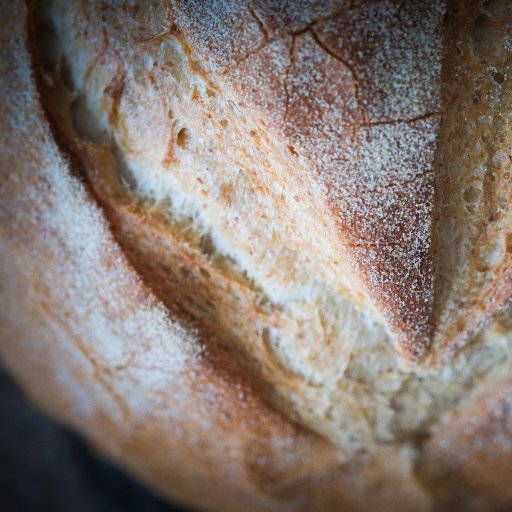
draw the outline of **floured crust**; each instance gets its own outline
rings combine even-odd
[[[404,352],[416,360],[427,354],[432,334],[432,264],[430,252],[430,237],[433,200],[433,161],[439,121],[442,44],[441,26],[445,2],[407,2],[400,4],[381,0],[350,7],[342,2],[329,12],[318,12],[310,5],[278,15],[263,1],[252,8],[241,2],[219,4],[176,2],[177,22],[212,71],[220,72],[243,100],[256,109],[264,121],[297,156],[298,169],[314,182],[337,228],[347,255],[394,331],[399,334]],[[239,33],[231,21],[235,18],[248,29],[243,47],[235,46]],[[211,24],[210,19],[223,20]],[[296,18],[300,9],[301,22]]]
[[[70,172],[69,165],[58,152],[35,94],[29,58],[24,43],[22,4],[10,5],[9,15],[2,19],[1,43],[2,61],[14,64],[2,76],[3,133],[2,144],[2,261],[14,262],[8,269],[2,265],[2,358],[35,400],[88,436],[99,448],[125,463],[166,494],[185,501],[204,508],[214,501],[223,510],[237,510],[240,502],[250,510],[281,510],[283,505],[273,490],[288,487],[309,473],[298,468],[311,458],[302,449],[315,451],[315,466],[320,474],[337,465],[337,456],[320,440],[300,430],[267,407],[222,352],[210,351],[198,337],[174,322],[139,279],[113,241],[100,212],[83,186]],[[286,444],[289,460],[269,455],[280,443]],[[281,480],[285,466],[298,464],[296,478]],[[15,147],[23,139],[27,151],[20,155]],[[21,130],[11,130],[15,123],[23,123]],[[199,440],[215,438],[208,446]],[[296,446],[301,454],[292,461]],[[73,304],[63,312],[63,304]],[[201,494],[195,492],[201,481]],[[318,448],[325,454],[317,458]],[[273,475],[268,484],[265,475]],[[222,458],[226,466],[217,464]]]
[[[2,358],[34,401],[81,432],[102,452],[119,461],[165,495],[204,509],[233,510],[308,510],[319,505],[324,510],[366,510],[368,486],[381,489],[383,496],[374,501],[393,511],[395,497],[386,495],[386,486],[373,459],[350,466],[340,464],[341,454],[325,441],[295,425],[266,404],[255,381],[249,384],[228,352],[175,322],[136,274],[111,237],[102,214],[82,182],[77,179],[56,146],[36,94],[23,29],[24,10],[20,2],[11,8],[0,33],[1,61],[13,63],[1,77],[4,113],[2,128],[8,136],[2,139],[2,261],[11,261],[9,267],[2,266]],[[408,491],[401,497],[413,506],[419,498]],[[389,478],[404,477],[398,464]],[[23,141],[27,151],[20,154],[16,145]]]
[[[80,48],[75,61],[63,59],[50,25],[31,25],[42,16],[34,3],[27,25],[32,39],[29,53],[21,1],[10,7],[0,32],[2,108],[0,238],[1,323],[0,354],[34,401],[81,432],[97,447],[168,497],[208,510],[299,510],[366,511],[493,510],[510,502],[509,373],[512,350],[510,315],[507,311],[462,351],[435,367],[406,367],[359,283],[347,290],[346,259],[331,256],[333,246],[324,243],[336,225],[328,215],[317,223],[326,175],[304,171],[317,148],[306,148],[316,136],[315,115],[325,115],[335,130],[336,111],[353,107],[350,130],[342,136],[348,152],[354,132],[365,143],[350,156],[367,163],[398,140],[406,146],[399,154],[410,156],[411,190],[396,186],[397,204],[410,213],[421,207],[406,200],[417,187],[428,195],[432,184],[415,166],[429,168],[435,145],[438,118],[428,84],[414,90],[422,99],[406,108],[376,100],[380,77],[365,76],[383,43],[361,17],[383,22],[393,38],[406,31],[417,7],[427,29],[435,29],[436,8],[414,3],[320,4],[306,2],[303,9],[273,3],[244,6],[226,3],[226,24],[236,33],[246,30],[243,46],[227,42],[203,60],[180,13],[185,5],[149,1],[143,8],[53,1],[63,11],[56,26],[67,38],[66,52]],[[274,273],[268,281],[235,256],[245,248],[235,239],[244,224],[232,224],[230,253],[198,222],[182,217],[165,200],[186,196],[187,171],[202,197],[200,207],[214,216],[216,185],[237,158],[241,170],[237,183],[244,204],[228,181],[218,199],[229,222],[229,201],[243,214],[259,215],[261,225],[282,222],[291,246],[301,205],[292,209],[278,178],[293,169],[284,182],[310,207],[307,220],[322,233],[309,233],[307,251],[320,270],[283,248],[276,232],[274,267],[263,256],[258,265]],[[433,271],[423,240],[403,247],[363,244],[374,237],[401,242],[400,222],[377,226],[360,221],[353,211],[340,236],[364,274],[371,264],[380,287],[369,291],[390,322],[397,308],[387,309],[385,292],[394,300],[403,292],[384,282],[393,274],[427,266],[417,274],[391,278],[394,286],[416,283],[418,287],[401,306],[399,316],[425,335],[425,282],[417,282]],[[356,20],[369,45],[343,55],[343,23]],[[158,195],[153,183],[169,183],[150,174],[152,165],[180,178],[183,189],[171,188],[169,197]],[[407,356],[420,357],[428,343],[405,337],[401,342]],[[336,75],[343,87],[316,87],[315,70]],[[376,173],[364,167],[371,191],[398,176]],[[190,88],[191,103],[186,95],[171,104],[172,80]],[[292,133],[291,118],[309,135],[301,141]],[[266,233],[262,228],[248,248],[260,250]],[[369,118],[362,121],[354,98],[365,103]],[[424,214],[409,221],[419,238]],[[219,108],[216,98],[225,95],[234,108]],[[340,282],[333,279],[329,264],[345,273]],[[421,73],[435,73],[435,63],[426,61]],[[286,119],[279,120],[284,83]],[[154,66],[155,59],[168,59],[168,68]],[[207,8],[203,19],[221,23]],[[276,291],[266,285],[281,280],[285,285]],[[208,46],[221,41],[206,31]],[[220,132],[227,141],[209,145]],[[190,112],[169,112],[182,103]],[[354,80],[354,72],[366,83],[366,89]],[[108,131],[98,121],[105,113]],[[241,143],[255,147],[228,149]],[[408,270],[400,262],[409,257]]]

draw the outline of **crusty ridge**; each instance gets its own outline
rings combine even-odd
[[[439,123],[443,1],[416,1],[399,3],[384,0],[375,2],[312,5],[278,4],[271,2],[172,2],[175,21],[209,66],[237,91],[240,99],[258,110],[264,123],[275,130],[297,160],[297,170],[310,178],[321,191],[325,205],[336,225],[346,253],[395,333],[399,336],[404,353],[413,358],[420,358],[427,353],[432,334],[433,271],[430,247],[433,200],[433,162]]]
[[[427,380],[417,382],[403,370],[384,331],[346,302],[343,288],[334,288],[329,275],[317,272],[330,264],[312,243],[318,224],[296,243],[296,236],[302,226],[295,215],[302,208],[292,193],[292,208],[287,207],[285,193],[298,189],[268,142],[268,134],[241,104],[231,109],[230,88],[221,91],[217,82],[205,73],[192,50],[184,43],[177,30],[159,33],[163,14],[106,6],[101,2],[81,7],[64,1],[55,3],[53,16],[60,31],[62,55],[49,66],[48,44],[39,44],[45,101],[68,140],[73,142],[87,176],[109,214],[122,247],[135,258],[138,269],[169,304],[180,307],[254,357],[267,379],[304,422],[342,444],[348,456],[362,446],[368,447],[374,434],[378,442],[428,429],[437,414],[459,398],[460,388],[445,389],[449,375],[434,370]],[[495,363],[506,357],[499,350],[477,363],[478,352],[457,369],[459,380],[469,386],[472,378],[487,371],[489,358]],[[196,194],[191,198],[207,212],[211,223],[209,232],[192,218],[187,220],[175,205],[182,201],[188,187]],[[239,234],[246,235],[249,228],[249,250],[256,255],[256,268],[248,268],[252,281],[229,255],[237,259],[247,246],[237,246]],[[421,401],[394,412],[394,403],[407,403],[417,387],[426,401],[438,404],[416,418],[412,411],[421,410]],[[287,300],[276,300],[272,290],[265,293],[265,274],[272,276],[272,283],[284,281]],[[276,226],[276,214],[279,227],[268,244],[258,218],[265,218],[264,226]],[[228,225],[228,247],[218,248],[218,226]],[[179,186],[169,188],[169,178],[179,180]],[[235,165],[235,181],[226,181]],[[309,207],[302,222],[315,212]],[[187,127],[187,137],[180,139],[183,127]],[[79,48],[81,61],[72,60]],[[306,267],[308,256],[314,265]],[[93,23],[100,16],[102,24]],[[279,181],[286,174],[288,182]]]
[[[443,92],[444,116],[441,130],[437,165],[438,173],[436,187],[437,194],[434,239],[434,252],[436,256],[436,303],[435,320],[436,328],[435,347],[436,357],[441,358],[447,352],[453,352],[472,339],[472,335],[510,300],[512,293],[512,237],[511,233],[512,211],[512,123],[510,117],[512,109],[512,6],[508,0],[476,1],[457,1],[452,2],[446,26],[446,58],[443,74]]]
[[[263,402],[227,354],[209,352],[198,337],[177,325],[140,280],[114,241],[102,214],[81,180],[75,177],[69,161],[59,152],[40,104],[28,55],[22,2],[0,1],[7,15],[0,20],[0,85],[2,90],[1,195],[0,253],[2,264],[0,346],[3,359],[37,403],[70,424],[111,457],[121,462],[164,494],[197,506],[222,510],[309,511],[315,506],[327,511],[368,511],[368,507],[393,512],[397,493],[389,494],[387,482],[407,478],[408,465],[387,463],[387,475],[384,481],[373,459],[350,466],[340,466],[335,448],[287,421]],[[406,488],[399,502],[417,510],[417,497]]]

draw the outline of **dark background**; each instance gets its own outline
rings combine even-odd
[[[67,429],[52,421],[28,404],[21,393],[0,364],[0,510],[8,512],[187,512],[182,508],[167,504],[123,472],[93,454],[81,440]]]

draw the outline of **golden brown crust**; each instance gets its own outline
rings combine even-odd
[[[107,14],[114,20],[104,27],[84,20],[94,20],[95,5],[89,5],[86,13],[77,12],[72,25],[78,38],[89,81],[104,83],[99,92],[107,107],[109,124],[114,116],[122,130],[117,144],[93,127],[98,123],[77,123],[76,101],[82,106],[89,101],[83,92],[75,92],[71,101],[59,85],[61,77],[37,58],[44,48],[44,43],[33,47],[41,78],[40,82],[43,101],[54,120],[53,125],[65,152],[71,152],[75,166],[91,185],[114,229],[115,236],[135,267],[168,306],[192,316],[209,333],[215,332],[224,344],[231,343],[243,354],[243,366],[255,366],[275,388],[275,395],[288,411],[292,409],[309,427],[335,438],[344,438],[347,452],[353,452],[361,443],[358,439],[367,433],[362,410],[353,399],[341,418],[328,417],[331,399],[324,396],[324,382],[332,388],[332,376],[343,375],[345,363],[350,356],[350,342],[365,335],[365,325],[356,325],[353,333],[345,327],[350,310],[345,318],[337,311],[347,335],[331,326],[327,311],[334,309],[329,295],[319,308],[307,304],[294,316],[273,301],[259,285],[240,271],[226,255],[218,252],[210,235],[199,232],[190,221],[170,214],[168,200],[156,204],[143,193],[138,195],[124,160],[131,149],[123,142],[127,131],[139,131],[139,122],[150,124],[151,136],[158,132],[163,120],[154,114],[146,100],[156,88],[164,98],[169,96],[169,73],[172,67],[168,66],[165,73],[141,77],[140,86],[129,79],[131,70],[130,52],[140,55],[142,47],[119,42],[126,39],[124,27],[119,27],[115,9]],[[305,349],[299,354],[315,372],[311,378],[298,365],[290,365],[291,356],[276,349],[274,340],[276,331],[279,344],[279,336],[300,349],[301,340],[306,338]],[[167,51],[169,40],[177,37],[166,35],[145,49],[149,58],[174,64],[178,57]],[[250,162],[245,170],[251,177],[246,198],[257,188],[268,190],[268,183],[253,178],[254,172]],[[209,176],[204,174],[192,182],[193,187],[201,186],[200,201],[212,191],[203,183]],[[143,117],[137,116],[133,124],[131,104],[146,106]],[[159,180],[176,171],[174,166],[164,168]],[[116,89],[121,81],[124,87],[113,99],[110,92]],[[340,421],[351,426],[347,431],[339,430]],[[163,125],[173,124],[164,111]],[[197,170],[189,165],[185,169],[186,176]],[[151,138],[145,144],[154,151],[155,145]],[[292,224],[286,227],[288,233],[294,228]],[[266,213],[256,207],[257,215]],[[136,26],[127,29],[137,33]],[[258,240],[258,231],[251,236]]]
[[[237,511],[242,504],[248,510],[281,510],[294,506],[294,495],[281,500],[278,494],[298,480],[313,478],[338,465],[337,454],[323,441],[297,427],[263,403],[253,385],[249,385],[229,353],[207,349],[205,343],[173,323],[130,266],[107,231],[103,217],[82,184],[71,174],[68,162],[59,154],[37,99],[23,29],[24,9],[21,2],[9,3],[9,15],[4,16],[0,33],[0,50],[2,57],[2,130],[2,261],[11,263],[2,267],[2,332],[0,348],[5,363],[36,402],[84,434],[105,453],[127,465],[164,494],[194,506]],[[285,443],[288,458],[277,448]],[[26,151],[18,152],[19,143]]]

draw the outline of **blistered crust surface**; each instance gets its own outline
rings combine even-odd
[[[491,0],[484,2],[454,2],[447,19],[446,32],[447,55],[443,74],[445,114],[441,130],[437,165],[438,173],[436,185],[437,193],[436,217],[434,235],[434,251],[436,255],[436,300],[435,321],[436,325],[435,352],[439,358],[460,348],[472,339],[472,335],[507,304],[512,294],[511,178],[512,166],[512,38],[512,8],[508,0]]]

